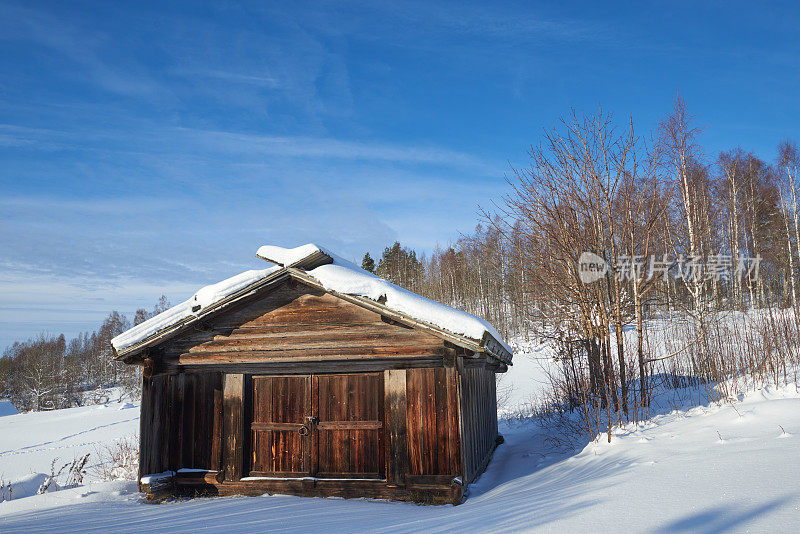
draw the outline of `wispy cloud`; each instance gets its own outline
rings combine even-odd
[[[392,20],[403,19],[411,21],[415,26],[432,30],[447,30],[462,34],[490,36],[495,39],[513,41],[537,41],[548,40],[576,42],[597,41],[606,39],[610,35],[605,26],[593,21],[573,17],[554,19],[540,12],[521,11],[513,6],[498,4],[475,4],[456,9],[454,4],[436,4],[428,2],[416,2],[412,6],[408,4],[383,7],[391,10]]]
[[[281,86],[280,82],[277,77],[269,76],[248,74],[240,72],[211,69],[197,69],[193,70],[181,69],[173,71],[176,75],[219,80],[228,83],[238,83],[273,89]]]
[[[468,54],[471,59],[492,58],[495,63],[513,68],[513,61],[507,61],[495,52],[515,46],[556,45],[587,43],[611,45],[619,42],[620,29],[581,15],[580,11],[574,9],[553,17],[553,9],[533,4],[523,6],[499,3],[440,2],[412,1],[400,3],[382,2],[357,2],[334,11],[322,9],[311,10],[301,23],[304,28],[326,35],[342,37],[347,39],[385,42],[387,33],[392,36],[392,45],[399,48],[419,50],[433,50],[435,54],[448,56]],[[458,43],[458,47],[443,46],[447,43]],[[267,11],[271,13],[280,8],[268,7]]]
[[[472,173],[496,175],[503,163],[496,161],[492,162],[472,154],[433,145],[408,144],[303,136],[279,136],[229,131],[176,127],[165,127],[155,124],[128,123],[124,129],[81,128],[68,130],[32,128],[9,124],[0,124],[0,145],[9,147],[30,146],[40,150],[66,150],[75,151],[100,149],[115,152],[161,154],[170,153],[177,157],[198,153],[235,158],[239,164],[270,157],[329,159],[359,161],[379,161],[402,164],[427,164],[457,168],[468,168]]]
[[[368,161],[383,161],[401,163],[420,163],[441,165],[455,167],[468,167],[477,172],[496,172],[497,168],[475,156],[461,152],[433,146],[425,146],[394,144],[377,141],[371,142],[300,136],[271,136],[210,130],[180,129],[176,131],[185,136],[184,141],[203,150],[232,153],[244,153],[252,155],[277,155],[285,157],[303,157]]]

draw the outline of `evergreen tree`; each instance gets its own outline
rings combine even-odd
[[[367,252],[362,259],[361,268],[369,272],[374,273],[375,271],[375,261],[371,257],[369,253]]]
[[[413,291],[421,284],[423,276],[423,266],[421,261],[417,257],[415,251],[402,247],[399,242],[395,242],[392,246],[388,247],[384,250],[375,272],[380,276],[395,284]]]

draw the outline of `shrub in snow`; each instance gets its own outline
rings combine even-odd
[[[134,481],[138,479],[139,454],[139,441],[137,436],[123,438],[96,448],[96,454],[100,462],[92,468],[92,474],[100,480],[107,481],[125,480]]]
[[[4,480],[0,479],[0,502],[9,501],[12,499],[12,495],[13,491],[12,490],[11,483],[6,483]]]
[[[37,494],[40,487],[45,483],[49,476],[44,473],[36,473],[21,478],[10,483],[6,483],[3,495],[5,500],[19,499]]]
[[[51,462],[50,474],[42,481],[37,491],[37,494],[43,494],[49,491],[76,487],[82,484],[86,471],[84,469],[90,455],[89,453],[63,465],[60,469],[56,470],[56,466],[57,458]],[[57,483],[60,477],[64,480],[61,484]]]

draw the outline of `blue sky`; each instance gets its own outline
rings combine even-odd
[[[197,2],[0,2],[0,347],[41,331],[74,333],[93,328],[112,308],[128,313],[141,306],[150,308],[163,291],[176,304],[198,287],[264,263],[253,257],[258,245],[321,242],[353,259],[397,241],[426,252],[474,228],[478,209],[505,194],[508,165],[524,165],[528,146],[572,107],[592,112],[600,105],[620,118],[632,115],[642,133],[654,127],[678,89],[705,130],[702,138],[708,155],[739,145],[771,161],[780,139],[800,139],[800,12],[794,3],[714,2],[536,2],[471,4],[467,2],[216,2],[201,7]]]

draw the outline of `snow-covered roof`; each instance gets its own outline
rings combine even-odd
[[[469,339],[482,349],[509,364],[513,352],[490,323],[471,314],[431,300],[400,287],[362,269],[356,265],[315,244],[307,244],[296,248],[287,248],[271,245],[261,246],[255,255],[277,265],[269,269],[249,271],[210,286],[204,287],[188,300],[154,317],[116,337],[111,342],[117,354],[143,342],[180,322],[201,315],[229,297],[243,291],[280,271],[302,272],[328,291],[353,297],[376,308],[388,310],[438,331]]]

